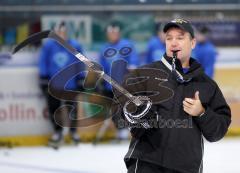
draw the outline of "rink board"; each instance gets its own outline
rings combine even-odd
[[[240,66],[236,65],[229,68],[230,67],[227,67],[217,68],[216,71],[215,79],[222,91],[227,101],[231,108],[232,114],[232,121],[228,134],[231,135],[240,135]]]
[[[2,103],[0,106],[0,121],[1,125],[0,138],[0,147],[5,146],[9,147],[27,145],[47,145],[47,140],[52,132],[51,126],[48,120],[44,114],[45,107],[43,98],[40,96],[37,81],[37,70],[34,68],[27,69],[0,69],[0,75],[1,89],[0,98]],[[235,67],[227,68],[217,68],[215,78],[232,110],[232,123],[228,133],[228,135],[240,135],[240,77],[240,67]],[[101,122],[88,127],[79,128],[79,133],[84,143],[85,142],[93,141],[103,122],[102,120]],[[115,132],[113,124],[110,124],[103,139],[109,139],[114,138]],[[79,116],[83,118],[88,110],[86,110],[86,106],[79,104]],[[69,137],[66,135],[66,141],[69,141]]]

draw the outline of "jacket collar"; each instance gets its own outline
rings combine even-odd
[[[176,70],[176,71],[180,76],[181,78],[181,75],[184,80],[188,80],[193,78],[204,73],[204,72],[201,66],[195,59],[191,58],[190,59],[190,66],[189,70],[185,75],[183,72],[182,66],[180,60],[178,59],[175,60]],[[162,61],[166,60],[166,62],[170,65],[166,65],[166,63],[162,63],[171,71],[172,71],[172,69],[166,66],[172,66],[172,57],[167,56],[166,53],[165,53],[162,58]]]

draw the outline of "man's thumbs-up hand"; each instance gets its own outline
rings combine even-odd
[[[193,116],[197,116],[202,115],[205,111],[205,110],[201,103],[199,96],[199,91],[196,91],[194,95],[194,98],[185,98],[183,101],[183,107],[184,111],[188,113],[189,115]]]

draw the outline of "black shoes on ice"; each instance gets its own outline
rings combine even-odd
[[[51,137],[49,140],[48,145],[49,146],[55,149],[58,149],[64,142],[64,137],[62,132],[55,132]]]
[[[51,137],[49,140],[48,145],[49,146],[55,149],[57,149],[64,144],[64,136],[63,132],[55,132]],[[76,132],[71,132],[70,135],[72,142],[74,145],[78,145],[80,142],[80,137],[78,133]]]
[[[71,134],[70,132],[71,139],[74,144],[77,145],[80,143],[80,137],[78,133],[76,132],[72,132]]]

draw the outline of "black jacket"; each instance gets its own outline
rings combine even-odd
[[[158,125],[151,129],[137,128],[131,128],[132,137],[128,152],[125,157],[125,161],[127,165],[130,158],[136,158],[162,166],[177,170],[183,173],[197,173],[202,172],[203,146],[203,136],[209,141],[213,142],[217,141],[224,137],[231,122],[231,112],[217,84],[204,73],[200,65],[194,59],[190,59],[190,70],[185,74],[182,73],[185,79],[190,78],[190,82],[179,83],[169,69],[160,61],[147,65],[133,71],[127,76],[123,86],[129,91],[136,94],[145,94],[149,95],[151,99],[155,100],[147,116],[154,120]],[[183,100],[187,97],[194,97],[195,91],[199,91],[200,100],[206,111],[204,115],[200,117],[193,117],[184,112],[183,107]],[[119,93],[115,92],[115,99],[119,99],[113,106],[113,110],[114,114],[113,119],[117,126],[128,125],[124,119],[123,113],[121,107],[127,99]],[[179,61],[177,59],[176,66],[177,70],[181,73],[182,69]],[[170,64],[172,59],[165,57]],[[139,82],[140,79],[145,82]]]

